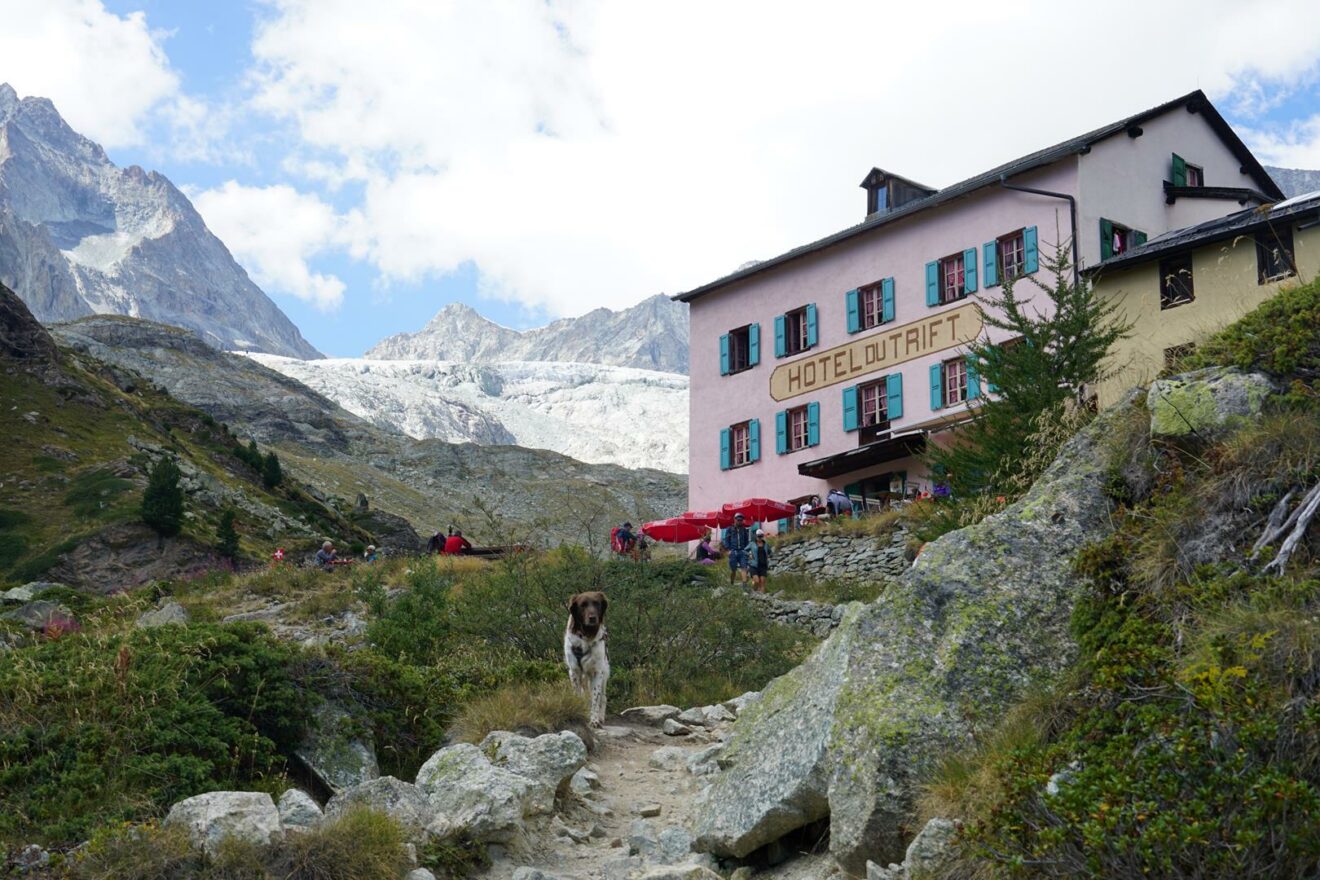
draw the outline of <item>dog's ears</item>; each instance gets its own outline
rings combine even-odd
[[[602,622],[603,622],[608,605],[608,600],[602,591],[600,595],[601,609],[601,618]]]
[[[578,613],[578,601],[580,594],[575,594],[568,599],[567,607],[571,614],[576,618]]]

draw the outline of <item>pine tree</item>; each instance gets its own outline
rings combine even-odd
[[[261,468],[263,483],[267,488],[273,488],[281,483],[283,478],[282,469],[278,458],[274,452],[269,452],[265,458]]]
[[[182,529],[184,505],[183,492],[179,485],[181,473],[173,457],[162,457],[151,469],[142,502],[142,518],[144,523],[152,528],[162,537],[177,535]]]
[[[950,445],[930,445],[926,460],[933,473],[945,475],[952,489],[960,495],[992,490],[1000,494],[1017,494],[1023,463],[1041,458],[1034,446],[1039,442],[1044,422],[1060,414],[1072,402],[1087,404],[1081,399],[1087,388],[1104,378],[1104,361],[1113,344],[1129,335],[1131,326],[1117,316],[1114,305],[1096,299],[1087,280],[1074,278],[1067,244],[1062,244],[1042,262],[1054,281],[1047,285],[1030,276],[1015,283],[1032,283],[1045,292],[1053,308],[1044,314],[1016,296],[1013,280],[1006,280],[996,296],[979,298],[977,309],[985,326],[1006,332],[1012,342],[996,345],[982,339],[968,345],[969,355],[984,386],[994,392],[973,409],[973,420],[955,430]]]
[[[216,551],[223,557],[232,561],[236,559],[239,551],[239,536],[235,527],[235,512],[231,509],[226,509],[221,515],[217,533]]]

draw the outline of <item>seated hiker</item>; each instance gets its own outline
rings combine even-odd
[[[332,542],[328,540],[323,543],[321,548],[315,555],[315,564],[327,569],[337,561],[338,557],[337,553]]]
[[[623,555],[634,555],[637,547],[637,537],[632,531],[632,526],[630,522],[625,522],[620,526],[611,531],[611,549],[616,553]]]
[[[443,553],[451,555],[458,555],[465,554],[471,551],[472,545],[463,535],[461,529],[455,529],[452,534],[446,538]]]
[[[363,560],[368,563],[377,561],[378,556],[376,548],[374,545],[368,545],[363,555]]]
[[[715,563],[719,559],[721,554],[712,547],[710,541],[710,535],[708,534],[701,539],[696,546],[694,552],[694,559],[699,563],[706,565],[710,565]]]
[[[444,547],[446,539],[442,537],[438,530],[428,541],[427,548],[427,554],[438,554],[444,552]]]

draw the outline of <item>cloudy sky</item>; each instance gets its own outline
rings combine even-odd
[[[49,96],[74,127],[104,145],[115,162],[159,169],[190,194],[210,226],[316,346],[333,355],[356,355],[388,333],[415,329],[447,302],[463,301],[508,326],[527,327],[601,306],[623,308],[657,292],[677,292],[861,220],[865,195],[856,185],[874,164],[937,187],[1194,89],[1204,89],[1266,163],[1320,169],[1320,2],[1301,0],[915,3],[849,2],[562,0],[0,0],[0,77],[24,95]]]

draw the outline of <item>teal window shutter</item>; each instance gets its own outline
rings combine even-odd
[[[748,329],[748,366],[754,366],[759,364],[760,356],[760,327],[758,322],[750,325]]]
[[[965,251],[963,256],[964,264],[965,291],[970,294],[978,289],[977,278],[977,274],[978,256],[976,248],[972,248]]]
[[[895,320],[895,301],[894,280],[891,276],[882,280],[882,323],[888,323]]]
[[[988,288],[998,284],[997,271],[997,243],[993,241],[983,244],[984,287]]]
[[[903,417],[902,378],[902,373],[895,373],[886,376],[887,412],[887,419],[891,422]]]
[[[939,280],[939,265],[938,261],[931,261],[926,264],[926,304],[930,307],[938,306],[940,301]]]
[[[1133,242],[1134,246],[1139,246],[1145,244],[1147,241],[1147,234],[1142,231],[1134,230],[1132,234],[1133,236]]]
[[[751,419],[749,423],[749,462],[755,462],[760,460],[760,426],[759,419]]]
[[[846,292],[847,333],[854,334],[861,331],[861,327],[860,291],[857,288]]]
[[[775,348],[775,358],[783,358],[786,354],[786,323],[784,315],[777,315],[774,320]]]
[[[720,431],[720,466],[721,470],[728,470],[731,466],[731,429],[725,428]]]
[[[979,375],[977,368],[977,360],[974,355],[970,355],[965,358],[967,374],[967,399],[971,400],[979,398],[981,389]]]
[[[989,393],[998,393],[998,387],[987,379],[986,384],[986,391]],[[992,345],[992,354],[996,355],[998,354],[997,350]]]
[[[851,386],[843,389],[843,429],[848,432],[857,430],[859,426],[858,390],[856,386]]]
[[[729,334],[720,335],[719,346],[720,344],[720,369],[721,375],[728,375],[730,372],[730,345]]]
[[[1113,236],[1114,232],[1112,222],[1102,217],[1099,222],[1100,230],[1100,249],[1101,261],[1110,258],[1113,254]]]
[[[777,534],[781,535],[786,534],[789,529],[790,519],[781,519],[777,521]]]
[[[1186,161],[1176,153],[1172,153],[1171,181],[1174,186],[1187,186],[1187,168]]]
[[[1037,232],[1037,226],[1026,227],[1023,232],[1024,246],[1024,263],[1023,270],[1025,274],[1035,273],[1039,268]]]
[[[938,410],[943,408],[943,375],[942,364],[937,363],[930,366],[930,402],[932,410]]]
[[[819,402],[810,402],[807,407],[807,446],[815,446],[819,444]]]
[[[780,411],[776,413],[776,452],[781,455],[788,452],[788,415],[787,411]]]
[[[817,313],[817,308],[815,304],[807,304],[805,312],[807,343],[807,348],[814,347],[818,342]]]

